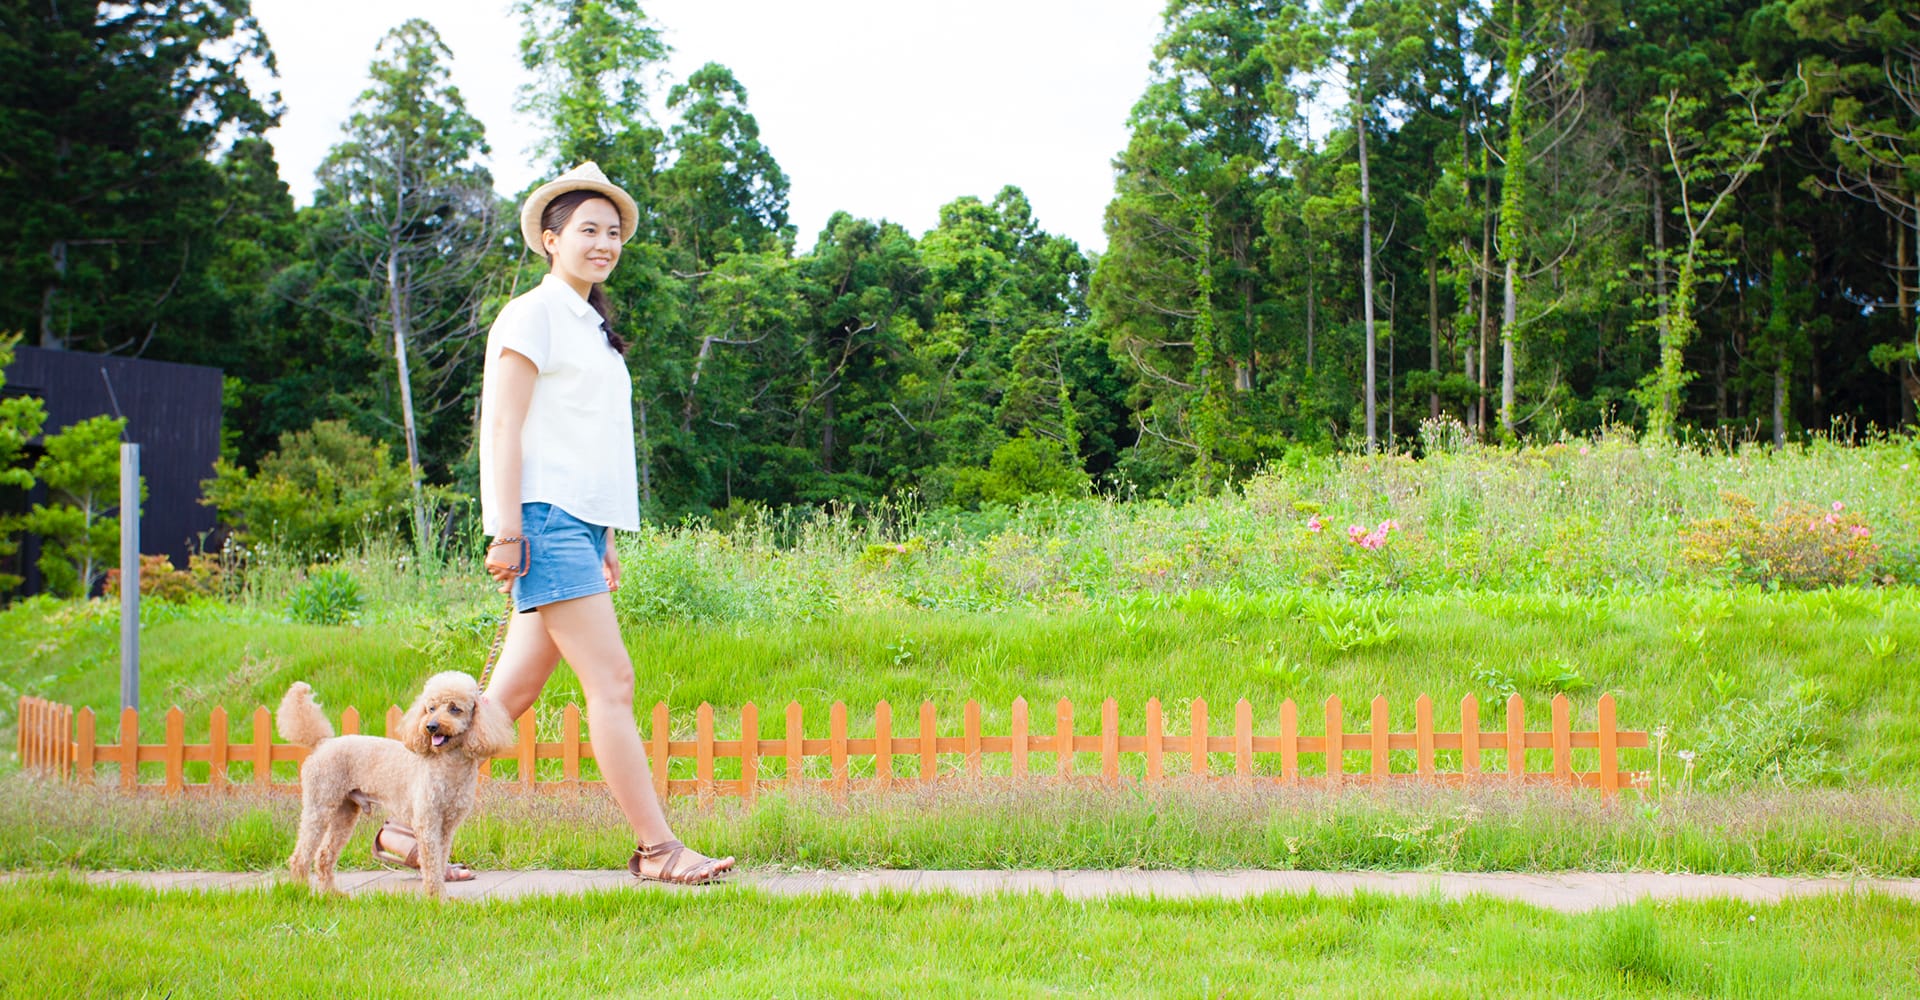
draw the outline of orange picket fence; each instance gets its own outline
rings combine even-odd
[[[1143,733],[1122,735],[1115,699],[1100,704],[1098,733],[1079,733],[1070,701],[1056,703],[1051,732],[1034,726],[1025,699],[1013,701],[1006,735],[983,735],[979,702],[967,701],[959,736],[940,736],[935,703],[920,705],[916,733],[896,735],[891,706],[876,704],[871,737],[850,738],[848,709],[838,701],[829,709],[826,738],[806,735],[801,705],[787,705],[782,739],[716,739],[714,709],[704,702],[695,713],[695,739],[672,739],[669,706],[656,703],[645,743],[656,789],[662,794],[753,797],[764,789],[884,790],[954,778],[1019,782],[1041,777],[1083,781],[1161,781],[1180,771],[1196,776],[1308,785],[1408,780],[1453,783],[1481,781],[1543,782],[1600,789],[1607,794],[1637,784],[1645,774],[1620,770],[1618,750],[1649,746],[1647,732],[1617,730],[1613,696],[1598,699],[1595,729],[1574,731],[1571,705],[1565,694],[1553,698],[1548,731],[1528,731],[1522,697],[1508,698],[1503,728],[1482,729],[1477,698],[1462,698],[1458,731],[1435,731],[1432,700],[1423,694],[1415,703],[1415,732],[1391,732],[1387,699],[1374,698],[1367,731],[1350,733],[1339,697],[1324,701],[1321,735],[1301,735],[1299,711],[1290,699],[1277,712],[1277,733],[1256,736],[1253,707],[1243,698],[1234,705],[1230,732],[1212,735],[1206,702],[1191,701],[1186,732],[1168,732],[1158,698],[1145,703]],[[71,782],[92,784],[101,765],[118,765],[118,786],[129,791],[223,790],[238,787],[293,791],[298,782],[274,781],[272,763],[303,761],[307,748],[273,742],[271,713],[263,706],[252,713],[250,742],[233,743],[226,711],[217,707],[210,713],[207,743],[185,743],[185,714],[177,707],[166,712],[165,743],[141,744],[136,711],[121,712],[118,744],[99,744],[94,712],[23,696],[19,705],[18,758],[23,769]],[[532,711],[518,719],[518,747],[493,759],[518,763],[512,782],[529,791],[567,791],[601,784],[581,779],[581,761],[595,758],[576,705],[563,709],[559,742],[539,742]],[[740,733],[764,733],[758,709],[749,702],[739,710]],[[1597,750],[1595,771],[1574,771],[1575,750]],[[1528,771],[1528,750],[1550,751],[1550,770]],[[163,764],[160,784],[141,783],[139,764]],[[351,707],[342,712],[340,733],[358,733],[361,717]],[[673,760],[692,760],[694,778],[668,778]],[[560,760],[559,777],[540,778],[539,760]],[[237,783],[228,774],[233,763],[251,764],[249,780]],[[1349,770],[1346,754],[1367,753],[1366,768]],[[1005,769],[985,774],[987,757],[1007,758]],[[187,780],[189,763],[206,765],[204,780]],[[807,759],[824,760],[824,775],[808,776]],[[1231,756],[1231,771],[1215,772],[1214,756]],[[387,732],[397,727],[403,711],[387,709]],[[1439,771],[1435,755],[1443,753],[1459,768]],[[1033,755],[1051,755],[1051,768],[1034,768]],[[1303,773],[1301,759],[1314,757],[1322,764]],[[724,762],[732,777],[716,777],[716,762]]]

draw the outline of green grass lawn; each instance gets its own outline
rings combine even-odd
[[[425,991],[445,996],[1205,996],[1452,997],[1896,997],[1920,993],[1920,906],[1879,896],[1818,897],[1765,906],[1720,901],[1653,903],[1572,916],[1499,901],[1267,896],[1240,901],[1070,900],[1063,897],[1011,895],[974,899],[942,894],[785,898],[725,887],[694,892],[612,891],[573,897],[434,904],[410,895],[318,899],[295,887],[243,892],[200,893],[88,887],[56,878],[0,885],[0,993],[10,996],[375,996]]]
[[[877,700],[893,705],[896,735],[911,736],[921,701],[935,703],[943,736],[959,735],[964,702],[979,700],[986,732],[1005,734],[1012,699],[1026,697],[1038,731],[1050,731],[1054,702],[1072,700],[1080,734],[1097,733],[1099,702],[1116,698],[1122,732],[1139,733],[1147,699],[1161,699],[1170,731],[1184,731],[1190,700],[1206,699],[1217,735],[1230,732],[1232,705],[1243,696],[1253,705],[1256,733],[1274,735],[1283,698],[1299,702],[1302,734],[1321,732],[1320,702],[1331,694],[1343,698],[1350,733],[1366,727],[1368,701],[1384,693],[1396,731],[1412,731],[1415,697],[1430,694],[1441,731],[1457,728],[1462,696],[1480,699],[1483,725],[1499,726],[1499,704],[1512,690],[1523,694],[1533,729],[1544,729],[1551,697],[1564,691],[1574,702],[1576,728],[1592,726],[1598,694],[1613,693],[1623,728],[1663,732],[1666,753],[1623,751],[1623,767],[1714,788],[1770,783],[1912,787],[1920,771],[1920,591],[1896,588],[1785,593],[1697,590],[1581,595],[1458,593],[1359,596],[1308,591],[1250,594],[1203,591],[1115,606],[984,611],[847,610],[812,622],[633,624],[625,634],[638,668],[640,716],[657,700],[670,703],[675,739],[691,739],[698,704],[713,704],[720,739],[738,736],[738,708],[749,700],[761,708],[761,737],[780,739],[788,701],[803,705],[810,737],[823,737],[829,704],[847,702],[852,736],[872,735]],[[235,720],[277,700],[293,680],[308,680],[330,710],[354,706],[377,732],[386,706],[406,703],[431,671],[459,666],[478,672],[489,636],[483,615],[354,626],[294,626],[214,605],[154,623],[143,635],[143,741],[160,741],[167,705],[186,709],[188,739],[204,738],[208,710],[221,704]],[[0,614],[0,694],[26,692],[110,714],[118,704],[117,627],[110,608],[96,605],[25,606]],[[561,706],[583,701],[576,680],[563,669],[537,705],[543,739],[557,739]],[[1694,775],[1684,775],[1672,753],[1695,752]],[[1097,771],[1097,757],[1083,754],[1079,767]],[[1348,770],[1364,769],[1364,754],[1354,754]],[[1547,768],[1544,749],[1529,766]]]

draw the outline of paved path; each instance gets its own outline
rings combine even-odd
[[[1920,879],[1828,878],[1619,873],[1415,873],[1283,871],[900,870],[793,871],[760,868],[736,874],[726,883],[739,888],[789,896],[824,893],[949,892],[965,896],[1004,893],[1056,893],[1075,899],[1133,896],[1177,899],[1234,898],[1269,893],[1345,896],[1361,891],[1394,896],[1431,896],[1453,900],[1474,895],[1516,900],[1549,909],[1577,912],[1625,904],[1644,898],[1669,899],[1729,898],[1765,904],[1812,894],[1875,891],[1920,902]],[[525,870],[481,872],[474,881],[448,885],[450,897],[472,899],[604,891],[697,891],[637,882],[624,871]],[[279,883],[285,875],[277,873],[170,872],[90,872],[83,876],[90,883],[206,891],[261,888]],[[389,871],[340,872],[336,883],[347,894],[417,890],[417,876]]]

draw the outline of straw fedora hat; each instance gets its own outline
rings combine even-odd
[[[541,218],[549,204],[560,195],[579,190],[592,191],[605,196],[615,205],[620,217],[622,243],[630,241],[638,230],[638,212],[636,202],[627,192],[610,182],[594,161],[586,161],[555,179],[535,189],[522,206],[520,217],[521,232],[528,245],[536,252],[544,255]]]

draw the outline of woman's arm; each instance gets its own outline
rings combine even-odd
[[[521,504],[522,433],[538,371],[531,359],[511,349],[504,349],[489,362],[484,378],[491,382],[493,390],[486,416],[493,455],[490,465],[490,481],[480,484],[493,509],[498,512],[499,527],[495,538],[522,535]],[[488,549],[486,571],[507,590],[516,573],[523,549],[518,543]]]

